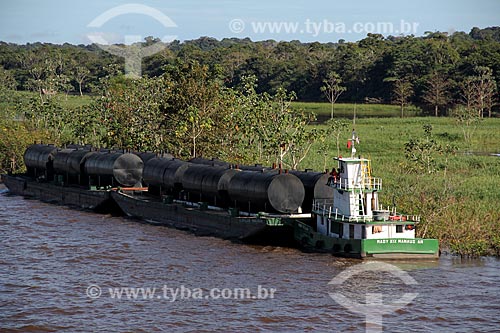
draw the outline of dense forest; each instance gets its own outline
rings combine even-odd
[[[474,28],[468,33],[456,32],[451,35],[440,32],[428,32],[422,37],[407,36],[399,37],[370,34],[364,39],[357,42],[317,43],[302,43],[298,41],[280,42],[272,40],[253,42],[249,39],[224,39],[220,41],[209,37],[183,42],[175,41],[166,46],[162,51],[144,59],[142,63],[142,74],[147,77],[158,77],[165,73],[168,67],[183,62],[194,61],[207,66],[212,74],[220,78],[226,87],[234,87],[240,84],[243,76],[255,76],[257,80],[256,92],[274,94],[280,89],[294,92],[300,101],[329,101],[328,93],[320,89],[329,81],[337,84],[344,89],[338,96],[338,102],[416,104],[429,114],[446,115],[450,107],[459,101],[470,99],[474,86],[495,83],[495,89],[500,80],[500,28],[493,27],[484,29]],[[23,45],[0,43],[0,78],[2,86],[14,87],[18,90],[31,90],[49,94],[54,91],[76,94],[100,94],[102,87],[102,79],[123,72],[124,60],[102,50],[96,45],[56,45],[39,43]],[[483,86],[482,107],[487,115],[495,103]],[[160,41],[149,36],[142,44],[146,46]]]

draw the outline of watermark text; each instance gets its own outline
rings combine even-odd
[[[160,287],[116,287],[102,288],[98,285],[94,284],[88,286],[86,290],[86,297],[93,299],[105,297],[117,300],[158,300],[172,302],[191,299],[198,300],[239,300],[248,299],[259,300],[274,299],[276,290],[275,288],[267,288],[260,285],[253,288],[213,288],[209,289],[199,288],[191,288],[183,285],[175,287],[164,285]]]
[[[236,18],[229,22],[229,29],[232,33],[239,34],[245,33],[260,34],[295,34],[308,35],[315,37],[322,35],[334,34],[369,33],[400,35],[416,34],[419,26],[419,22],[409,22],[405,20],[401,20],[397,22],[356,22],[349,24],[342,22],[336,22],[326,19],[318,21],[307,19],[301,22],[297,21],[246,21]]]

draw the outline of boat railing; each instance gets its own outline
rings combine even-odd
[[[348,222],[374,222],[373,215],[367,215],[349,216],[342,214],[338,212],[338,208],[334,207],[333,199],[316,199],[313,204],[313,211],[323,216],[328,216],[328,218],[333,219],[337,221]],[[389,215],[386,219],[380,220],[375,221],[375,222],[388,223],[406,222],[411,223],[419,223],[421,219],[419,215],[406,215],[394,212]]]
[[[313,211],[323,216],[328,216],[328,218],[332,218],[338,221],[353,222],[366,222],[373,221],[373,217],[368,215],[350,216],[345,215],[338,212],[338,208],[335,208],[332,199],[321,199],[319,200],[315,200],[313,204]]]
[[[338,189],[347,191],[355,189],[370,190],[382,190],[382,179],[375,177],[364,177],[360,180],[356,180],[347,178],[339,178],[332,180],[334,181],[330,183],[330,187],[331,186]]]
[[[403,222],[412,222],[417,223],[421,221],[421,217],[418,215],[408,215],[397,213],[393,213],[395,214],[391,214],[388,219],[389,222],[393,221],[396,222],[400,221]]]

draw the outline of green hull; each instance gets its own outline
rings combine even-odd
[[[308,225],[297,221],[294,226],[294,239],[305,249],[310,251],[331,253],[338,256],[360,258],[402,259],[430,259],[439,257],[439,247],[438,240],[434,239],[421,239],[423,238],[407,239],[394,238],[388,239],[347,239],[330,237],[317,232]]]

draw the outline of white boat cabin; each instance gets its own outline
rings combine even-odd
[[[338,157],[338,170],[332,171],[328,184],[334,188],[334,195],[332,199],[326,200],[315,200],[313,210],[316,216],[317,232],[334,238],[353,239],[385,239],[389,238],[408,239],[415,239],[415,225],[419,220],[419,216],[410,216],[398,214],[394,211],[380,207],[378,195],[382,188],[382,180],[371,176],[371,165],[370,160],[362,158],[346,158]]]

